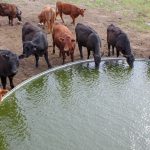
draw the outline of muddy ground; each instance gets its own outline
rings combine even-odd
[[[80,22],[86,24],[87,24],[94,28],[99,34],[102,40],[102,51],[104,51],[104,56],[107,57],[107,52],[106,31],[108,25],[112,23],[120,27],[127,33],[130,40],[133,51],[134,54],[136,58],[148,58],[150,54],[150,34],[147,30],[147,32],[140,32],[132,28],[124,27],[121,24],[122,20],[127,22],[132,19],[132,16],[128,18],[122,16],[121,12],[115,12],[111,13],[102,9],[98,9],[88,8],[85,6],[83,7],[87,9],[84,17],[79,16],[76,20],[76,23]],[[18,55],[22,53],[22,41],[21,39],[22,33],[21,34],[22,26],[17,24],[17,19],[14,19],[14,26],[9,26],[8,23],[8,18],[6,17],[0,17],[0,49],[9,49],[18,54]],[[15,3],[22,11],[22,19],[24,24],[27,21],[37,24],[38,23],[38,19],[37,17],[39,13],[46,4],[49,4],[53,6],[51,7],[55,7],[55,3],[47,3],[47,1],[41,0],[26,0],[22,1],[18,0],[14,0],[13,3]],[[24,59],[20,61],[20,65],[18,73],[15,77],[14,80],[15,85],[16,85],[29,78],[43,71],[47,70],[47,66],[45,61],[44,58],[40,58],[39,64],[39,68],[35,68],[34,58],[32,55],[30,58]],[[56,53],[54,56],[52,53],[52,43],[51,34],[48,34],[49,48],[49,59],[53,67],[54,67],[58,66],[62,64],[62,58],[59,58],[59,54],[58,56],[59,51],[60,50],[56,49]],[[74,34],[74,30],[75,26],[71,24],[72,19],[68,16],[64,16],[64,19],[66,24]],[[74,53],[75,61],[76,61],[80,59],[78,47],[76,44],[75,55]],[[84,59],[86,59],[87,55],[87,53],[86,49],[82,49],[84,50]],[[67,57],[66,63],[70,61],[70,57]],[[61,22],[60,18],[58,16],[57,21],[57,22]]]

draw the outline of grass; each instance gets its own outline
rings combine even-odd
[[[150,31],[150,26],[149,26],[145,23],[150,22],[150,0],[75,0],[77,1],[71,0],[65,0],[66,2],[70,2],[92,8],[96,8],[103,9],[110,12],[110,13],[115,11],[119,13],[119,12],[123,14],[123,16],[127,18],[120,23],[128,27],[134,28],[135,29],[139,31]]]

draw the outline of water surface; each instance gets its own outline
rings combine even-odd
[[[125,61],[102,61],[99,70],[94,70],[94,63],[86,63],[69,67],[67,67],[45,75],[25,85],[5,99],[0,106],[0,150],[80,150],[150,150],[150,63],[142,61],[135,61],[134,69],[130,69]]]

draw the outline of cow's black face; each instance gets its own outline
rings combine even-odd
[[[31,41],[29,42],[25,42],[23,45],[23,55],[26,57],[28,57],[36,52],[36,46],[34,45],[33,44]]]
[[[94,55],[95,67],[98,68],[99,68],[99,65],[101,61],[101,57],[98,55]]]
[[[22,22],[21,16],[22,12],[17,8],[16,16],[20,22],[21,20]]]
[[[3,56],[7,62],[9,67],[8,66],[9,72],[10,75],[15,75],[18,71],[19,63],[19,59],[17,55],[15,54],[11,54],[7,55],[7,54]]]
[[[134,60],[135,60],[133,55],[131,53],[131,55],[126,57],[127,62],[132,69],[134,62]]]
[[[21,16],[22,15],[17,15],[18,20],[21,21],[22,21]]]

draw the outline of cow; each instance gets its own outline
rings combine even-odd
[[[46,62],[48,66],[48,68],[51,68],[52,67],[49,61],[48,56],[48,44],[47,37],[46,33],[43,32],[41,28],[28,22],[27,22],[23,25],[22,30],[22,35],[23,51],[23,55],[22,53],[19,57],[21,60],[21,58],[25,58],[26,56],[26,58],[32,55],[36,56],[35,57],[36,65],[34,66],[38,67],[39,65],[38,66],[39,57],[42,57],[44,55]]]
[[[1,3],[0,4],[0,16],[8,16],[9,21],[9,25],[13,26],[13,18],[18,18],[19,22],[23,21],[22,20],[21,15],[22,13],[15,4]]]
[[[71,23],[75,25],[75,20],[80,14],[83,18],[84,14],[84,13],[86,9],[82,9],[78,7],[77,6],[72,4],[66,3],[59,1],[56,3],[56,16],[59,14],[61,18],[63,23],[64,23],[64,21],[62,15],[62,14],[69,15],[71,16],[69,17],[71,17],[73,21],[73,22]]]
[[[0,101],[1,101],[3,96],[9,91],[5,89],[0,89]]]
[[[14,53],[9,50],[0,50],[0,76],[3,88],[4,89],[6,89],[7,77],[9,78],[11,90],[12,89],[14,88],[13,80],[13,77],[17,74],[19,65],[19,57]]]
[[[52,8],[48,5],[44,7],[42,11],[38,16],[39,22],[41,24],[39,25],[44,24],[44,26],[47,24],[49,34],[50,32],[51,34],[53,27],[56,17],[56,13],[54,8]]]
[[[117,56],[118,58],[120,53],[121,52],[126,59],[127,62],[132,69],[134,61],[135,60],[131,50],[130,42],[126,33],[125,33],[119,28],[112,24],[108,26],[107,31],[107,35],[108,51],[108,56],[110,56],[110,46],[112,46],[113,52],[114,55],[114,48],[116,48]]]
[[[78,23],[75,28],[76,36],[76,41],[77,41],[80,53],[81,60],[82,58],[83,60],[82,46],[87,48],[87,50],[88,54],[87,59],[89,59],[90,53],[91,50],[93,53],[93,55],[95,63],[95,67],[98,68],[101,61],[101,56],[100,51],[101,45],[101,41],[99,36],[95,30],[88,26],[80,23]]]
[[[74,60],[74,56],[75,42],[75,38],[73,37],[73,33],[65,26],[61,24],[57,23],[54,26],[52,35],[53,43],[53,55],[55,52],[55,44],[58,47],[60,51],[59,56],[61,57],[62,54],[63,58],[63,63],[61,64],[64,64],[66,56],[67,53],[68,57],[70,55],[72,63]]]

